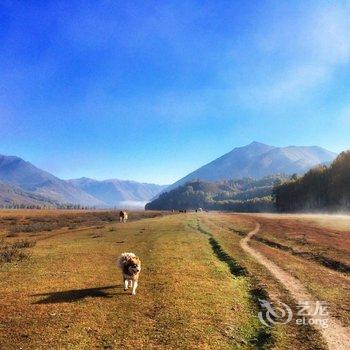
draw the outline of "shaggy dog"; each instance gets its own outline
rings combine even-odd
[[[138,284],[138,280],[141,269],[141,260],[133,253],[127,253],[127,252],[122,254],[118,259],[118,266],[122,271],[124,283],[124,290],[126,291],[130,286],[132,289],[132,295],[135,295]]]
[[[126,223],[128,219],[128,215],[126,211],[120,211],[119,216],[120,222],[122,223]]]

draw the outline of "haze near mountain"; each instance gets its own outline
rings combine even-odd
[[[132,181],[113,179],[99,181],[88,178],[82,178],[78,179],[68,180],[71,184],[103,202],[107,205],[112,206],[119,202],[146,202],[160,193],[160,192],[168,186],[144,183],[140,183]]]

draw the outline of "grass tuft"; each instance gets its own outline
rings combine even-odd
[[[15,261],[19,261],[23,260],[28,257],[28,253],[21,251],[25,248],[29,248],[34,246],[35,245],[35,241],[23,240],[12,243],[6,243],[2,240],[1,242],[0,240],[0,262],[3,263],[10,263]]]

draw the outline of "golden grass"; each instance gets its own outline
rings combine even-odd
[[[94,226],[99,227],[112,222],[119,222],[119,211],[117,210],[68,210],[61,210],[54,209],[50,210],[6,210],[0,211],[0,237],[11,238],[19,237],[23,236],[28,237],[28,233],[36,236],[42,233],[46,234],[55,231],[56,233],[61,229],[65,230],[67,227],[71,230],[79,229],[80,230],[85,227],[90,227]],[[133,211],[129,213],[129,221],[139,220],[145,218],[161,216],[169,213],[153,211],[152,212],[140,211]]]
[[[322,217],[318,215],[279,215],[273,214],[243,215],[225,214],[220,226],[233,227],[246,231],[253,227],[255,221],[261,222],[261,228],[257,236],[288,246],[297,251],[308,251],[314,254],[322,254],[333,259],[348,262],[349,258],[349,232],[340,230],[336,217],[329,215]],[[268,258],[300,280],[303,284],[316,299],[328,302],[331,314],[340,319],[345,326],[350,326],[350,301],[348,297],[350,290],[350,276],[326,267],[316,261],[296,255],[288,251],[283,250],[252,240],[250,244]],[[301,233],[305,234],[307,241],[302,244],[298,238]],[[272,279],[265,279],[265,283],[271,290]],[[232,243],[231,250],[236,249],[237,244]],[[346,228],[345,222],[349,218],[344,218],[342,226]],[[213,220],[219,221],[219,217],[213,217]],[[259,272],[255,270],[254,275],[259,276]],[[336,227],[331,227],[333,222]],[[253,265],[249,269],[253,271]]]
[[[315,223],[315,224],[325,228],[332,229],[333,229],[350,232],[350,215],[340,215],[335,214],[333,215],[313,215],[304,217],[305,220],[311,221]]]
[[[327,215],[323,217],[319,215],[281,215],[263,214],[265,215],[248,216],[253,220],[258,220],[262,227],[256,237],[264,239],[271,243],[277,243],[282,245],[281,249],[290,250],[295,254],[317,261],[321,264],[327,265],[335,270],[346,272],[350,269],[350,228],[350,217],[343,217]]]
[[[204,215],[200,218],[207,224],[211,231],[224,248],[240,265],[245,267],[248,273],[253,290],[262,288],[272,302],[281,301],[285,303],[291,307],[295,316],[297,309],[296,305],[284,288],[267,270],[251,257],[246,254],[240,247],[239,242],[245,234],[253,229],[255,225],[254,217],[240,214],[221,214],[217,215]],[[303,326],[304,327],[297,326],[293,321],[287,324],[277,324],[271,331],[274,342],[268,349],[325,349],[325,345],[319,334],[309,327]]]
[[[326,301],[329,306],[329,310],[330,314],[340,319],[345,326],[350,327],[350,301],[349,297],[350,291],[350,277],[343,274],[319,265],[317,263],[296,257],[288,253],[265,245],[258,242],[251,242],[252,246],[274,262],[300,280],[317,300]]]
[[[150,218],[134,217],[135,221],[126,224],[110,223],[86,228],[84,222],[75,229],[62,228],[49,233],[41,232],[31,238],[36,240],[36,246],[29,248],[30,256],[29,260],[0,265],[1,286],[0,317],[0,348],[11,349],[162,349],[325,349],[318,334],[308,327],[299,327],[292,324],[278,325],[269,330],[263,327],[257,319],[258,306],[257,298],[266,292],[271,300],[281,300],[296,308],[288,294],[270,274],[240,248],[239,242],[243,235],[254,227],[255,217],[250,215],[214,214],[201,213],[197,214],[179,214]],[[142,269],[139,288],[136,297],[123,290],[121,277],[115,263],[118,255],[125,251],[133,251],[142,258]],[[5,239],[10,241],[31,237],[30,233],[21,233],[19,237]],[[288,261],[283,258],[279,262],[284,265]],[[23,218],[32,216],[27,211]]]
[[[24,263],[8,264],[1,267],[0,278],[7,283],[1,285],[0,343],[4,349],[48,349],[90,349],[94,348],[139,349],[253,349],[253,341],[258,325],[250,307],[248,292],[238,279],[234,279],[225,263],[219,261],[212,251],[207,237],[183,223],[181,214],[161,218],[147,219],[124,224],[112,224],[100,229],[87,229],[76,232],[69,231],[37,242],[36,246],[31,249],[32,257]],[[122,290],[120,274],[115,265],[116,258],[122,251],[134,251],[142,258],[143,266],[138,294],[134,297]],[[111,226],[117,230],[110,231]]]

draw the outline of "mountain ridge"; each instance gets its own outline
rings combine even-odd
[[[64,180],[57,177],[50,173],[39,168],[17,156],[0,155],[0,181],[3,185],[0,189],[0,198],[3,197],[3,204],[20,204],[21,201],[27,205],[36,205],[48,203],[53,204],[78,204],[88,206],[105,207],[118,205],[118,202],[130,202],[149,201],[167,186],[144,183],[140,183],[130,180],[123,180],[113,179],[100,181],[84,177],[80,179],[70,180]],[[97,197],[82,188],[81,183],[106,186],[105,191],[112,193],[106,202],[101,199],[102,188],[96,192]]]
[[[17,156],[10,156],[0,155],[0,181],[21,188],[22,190],[46,197],[52,200],[62,203],[78,203],[86,205],[101,205],[102,203],[88,194],[53,175],[50,173],[39,168]]]
[[[248,145],[236,148],[192,172],[170,186],[136,182],[132,180],[121,180],[116,178],[103,180],[97,180],[86,177],[68,180],[63,180],[46,171],[39,168],[17,156],[10,156],[0,155],[0,182],[14,188],[9,188],[4,185],[0,188],[6,201],[11,201],[11,194],[17,202],[21,198],[27,203],[39,203],[47,201],[49,203],[77,204],[100,207],[115,206],[123,202],[146,202],[156,198],[161,193],[177,187],[189,181],[198,179],[206,181],[219,181],[244,178],[249,177],[257,179],[276,174],[290,174],[294,173],[301,174],[318,164],[329,164],[337,155],[319,146],[297,146],[277,147],[254,141]]]
[[[254,140],[253,142],[245,146],[235,148],[225,154],[195,170],[169,186],[166,190],[171,190],[189,181],[197,179],[208,181],[219,181],[233,179],[238,179],[246,177],[250,177],[258,179],[267,176],[280,173],[286,174],[290,174],[294,173],[301,174],[318,164],[329,163],[335,158],[337,154],[318,146],[294,146],[278,147],[265,144]]]

